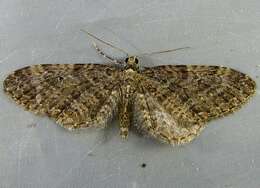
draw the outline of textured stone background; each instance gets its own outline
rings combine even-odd
[[[90,130],[77,133],[71,133],[59,127],[46,117],[38,117],[17,106],[5,96],[2,90],[2,82],[9,72],[27,65],[43,63],[79,63],[104,62],[103,58],[97,55],[86,35],[79,30],[83,28],[125,49],[131,54],[188,46],[193,48],[177,52],[141,58],[143,65],[174,64],[196,64],[223,65],[232,67],[248,74],[257,81],[259,87],[260,63],[260,0],[228,0],[224,1],[202,0],[151,0],[128,0],[118,1],[50,0],[41,1],[31,0],[0,0],[0,79],[1,83],[0,104],[0,187],[53,187],[57,188],[72,187],[129,187],[133,188],[156,187],[244,187],[257,188],[260,183],[260,135],[260,92],[241,110],[233,115],[210,123],[208,128],[192,144],[173,148],[139,136],[134,133],[130,134],[128,141],[122,141],[118,134],[117,121],[106,130]],[[116,57],[122,57],[121,53],[102,46],[107,52]],[[140,167],[142,163],[148,164],[145,168]]]

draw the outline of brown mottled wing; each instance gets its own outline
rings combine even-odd
[[[4,91],[14,99],[19,104],[23,106],[28,110],[38,114],[46,115],[54,119],[60,125],[68,129],[82,128],[91,126],[100,127],[104,127],[113,116],[117,109],[116,107],[118,102],[118,93],[116,88],[118,84],[118,72],[114,67],[98,64],[44,64],[42,65],[34,65],[17,70],[6,78],[4,82]]]
[[[141,73],[139,88],[135,96],[134,109],[136,112],[134,116],[138,123],[138,127],[142,132],[162,141],[175,144],[187,143],[197,136],[204,127],[206,122],[212,119],[220,117],[230,113],[241,107],[255,91],[255,83],[251,78],[244,74],[235,70],[229,68],[216,66],[199,66],[193,65],[189,66],[181,65],[168,65],[149,68],[145,68]]]

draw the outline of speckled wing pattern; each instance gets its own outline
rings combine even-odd
[[[249,98],[255,91],[255,82],[248,76],[233,69],[218,66],[174,65],[165,65],[150,68],[146,68],[141,72],[142,76],[140,80],[139,88],[135,95],[135,101],[133,106],[134,120],[135,124],[140,131],[161,141],[173,144],[181,144],[189,142],[197,136],[205,126],[205,123],[213,119],[224,116],[240,108]]]
[[[255,91],[255,82],[248,76],[240,72],[230,68],[217,66],[183,65],[167,65],[152,67],[145,67],[139,70],[125,69],[120,69],[111,65],[93,64],[43,64],[41,65],[34,65],[17,70],[6,78],[4,82],[4,90],[9,95],[19,104],[23,106],[28,110],[42,115],[46,115],[53,119],[59,124],[65,128],[70,129],[76,129],[90,127],[106,127],[109,121],[117,114],[119,115],[120,127],[123,136],[126,137],[131,122],[135,127],[141,132],[156,139],[173,145],[187,143],[194,139],[202,130],[207,122],[213,119],[224,116],[240,108],[249,98]]]
[[[23,106],[28,110],[38,114],[49,116],[62,126],[68,129],[74,129],[94,126],[95,127],[105,127],[117,112],[118,94],[118,89],[116,89],[119,81],[118,76],[118,71],[112,66],[97,64],[43,64],[30,66],[17,70],[6,78],[4,82],[4,90],[9,95],[19,104]]]

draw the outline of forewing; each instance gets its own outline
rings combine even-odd
[[[175,66],[167,65],[149,68],[146,68],[141,72],[142,76],[140,83],[140,87],[142,87],[136,95],[136,101],[134,105],[137,112],[136,118],[139,123],[139,128],[146,133],[160,140],[175,144],[185,143],[190,141],[199,134],[204,127],[206,122],[212,119],[223,116],[232,112],[241,107],[255,91],[255,83],[251,78],[244,74],[230,68],[214,66],[191,66],[179,65]]]
[[[37,114],[46,115],[54,119],[57,123],[66,128],[71,129],[82,128],[91,126],[100,127],[104,127],[108,121],[112,119],[114,114],[116,113],[118,100],[118,91],[116,87],[118,86],[118,73],[117,69],[111,66],[96,64],[44,64],[40,65],[34,65],[20,69],[9,75],[4,82],[4,91],[14,99],[19,104],[23,106],[28,110]]]

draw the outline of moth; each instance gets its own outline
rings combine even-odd
[[[4,91],[17,103],[29,111],[52,118],[56,123],[69,130],[80,129],[90,127],[105,128],[113,118],[118,117],[121,137],[127,138],[129,129],[132,125],[141,133],[163,142],[175,145],[187,143],[199,135],[209,121],[227,115],[241,108],[255,92],[256,84],[249,76],[231,68],[219,66],[193,65],[164,65],[152,67],[143,67],[139,65],[138,57],[128,55],[123,63],[108,56],[95,45],[98,52],[114,62],[114,64],[45,64],[28,66],[15,71],[4,80]],[[117,48],[89,33],[89,35],[106,44]]]

